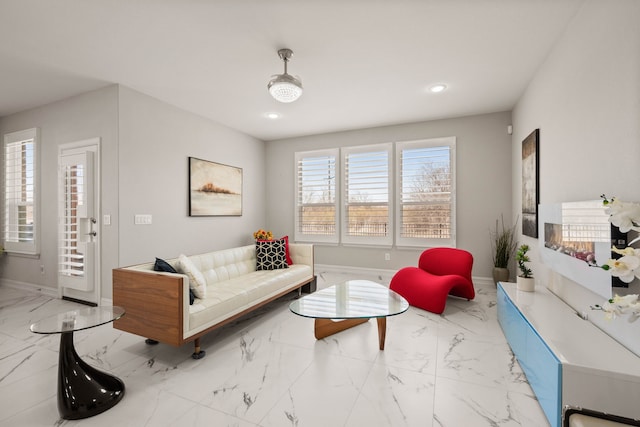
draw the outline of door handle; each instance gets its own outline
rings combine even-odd
[[[94,237],[98,234],[97,233],[96,231],[91,231],[93,232],[85,233],[85,235],[89,235]]]

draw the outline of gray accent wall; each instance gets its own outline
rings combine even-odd
[[[154,256],[172,258],[182,253],[189,255],[253,243],[252,232],[265,226],[264,142],[124,87],[120,87],[120,135],[119,170],[120,265],[133,264],[154,260]],[[188,156],[241,168],[243,172],[243,216],[188,217]],[[151,214],[152,225],[134,225],[135,214]]]
[[[101,211],[99,215],[101,239],[101,299],[110,299],[112,295],[112,268],[153,260],[157,257],[176,258],[180,253],[193,254],[252,243],[254,230],[265,226],[264,142],[122,86],[111,85],[104,88],[0,119],[0,135],[37,126],[41,132],[41,255],[37,257],[10,255],[0,256],[0,275],[3,281],[39,288],[50,294],[57,294],[57,161],[59,145],[96,137],[101,138]],[[188,217],[188,160],[190,156],[243,168],[243,215],[236,217]],[[153,223],[149,225],[134,225],[134,214],[151,214]],[[111,216],[111,225],[102,225],[103,214]],[[44,264],[44,275],[39,271]]]
[[[474,256],[473,276],[491,277],[492,266],[489,235],[489,229],[495,225],[495,221],[503,213],[507,222],[511,222],[512,201],[511,170],[511,138],[507,132],[507,126],[512,123],[510,111],[497,113],[401,125],[381,127],[266,142],[266,173],[267,191],[270,196],[267,200],[267,223],[276,235],[294,235],[294,202],[295,176],[294,153],[300,151],[452,136],[457,138],[456,154],[457,188],[457,246],[470,251]],[[315,263],[339,266],[396,270],[407,265],[416,265],[421,249],[383,248],[348,246],[317,245],[315,251]],[[385,261],[384,253],[390,253],[391,261]]]
[[[57,196],[57,162],[59,145],[97,137],[101,139],[102,174],[105,178],[102,183],[102,209],[106,212],[116,212],[117,196],[118,93],[117,86],[112,85],[107,87],[13,115],[0,118],[0,135],[20,130],[36,127],[40,128],[40,183],[41,253],[40,257],[35,257],[7,254],[0,256],[0,270],[2,279],[44,288],[50,292],[57,292],[57,215],[58,211]],[[102,240],[102,266],[101,275],[103,283],[107,282],[110,290],[111,274],[109,266],[117,264],[117,227],[101,228]],[[0,155],[4,160],[4,152],[0,149]],[[40,265],[44,266],[44,274],[41,273]],[[0,173],[2,181],[4,176]]]

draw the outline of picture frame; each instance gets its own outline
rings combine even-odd
[[[189,216],[195,217],[206,216],[242,216],[243,169],[194,157],[188,157],[189,177],[188,191],[189,195]]]
[[[522,234],[534,238],[538,238],[538,215],[539,193],[539,129],[536,129],[522,141]]]

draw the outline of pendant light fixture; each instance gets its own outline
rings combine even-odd
[[[284,62],[284,73],[272,76],[273,77],[268,84],[268,89],[273,98],[282,103],[290,103],[296,101],[301,95],[303,90],[301,80],[287,73],[287,65],[289,60],[293,53],[290,49],[285,48],[278,50],[278,55]]]

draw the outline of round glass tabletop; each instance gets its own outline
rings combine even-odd
[[[86,307],[73,310],[63,313],[50,316],[32,324],[30,327],[31,332],[42,334],[52,334],[76,331],[87,329],[102,325],[111,322],[120,318],[125,314],[124,308],[117,306],[109,307],[98,306],[100,307]]]
[[[366,280],[351,280],[321,290],[305,296],[291,303],[290,310],[294,313],[305,317],[331,319],[349,319],[393,316],[405,312],[409,306],[408,302],[400,295],[380,284]]]

